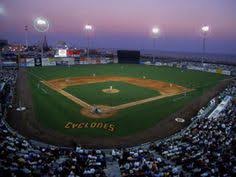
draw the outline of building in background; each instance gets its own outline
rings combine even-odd
[[[3,48],[8,46],[8,40],[2,39],[0,39],[0,50],[4,49]]]

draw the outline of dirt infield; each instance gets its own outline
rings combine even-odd
[[[222,90],[227,86],[228,82],[223,82],[203,95],[187,105],[182,109],[166,118],[161,119],[157,124],[150,128],[144,131],[134,134],[122,137],[91,137],[77,136],[75,137],[63,134],[52,129],[44,127],[35,116],[31,89],[27,79],[27,75],[26,70],[22,69],[20,71],[20,76],[17,81],[17,99],[16,97],[14,108],[17,107],[18,100],[20,99],[23,105],[27,107],[27,110],[24,112],[18,112],[13,109],[9,112],[7,120],[11,127],[15,129],[19,133],[27,138],[55,145],[62,146],[73,147],[76,145],[81,145],[87,148],[117,148],[128,147],[155,140],[161,139],[169,136],[179,131],[190,123],[190,119],[194,116],[201,107],[207,104],[209,100],[215,96],[218,92]],[[180,117],[186,120],[184,123],[177,123],[175,120],[176,117]]]
[[[144,87],[159,91],[162,95],[169,94],[176,94],[180,93],[184,91],[188,91],[190,90],[186,88],[172,83],[164,82],[155,80],[138,78],[111,76],[99,76],[93,77],[90,76],[86,77],[81,77],[67,78],[63,78],[46,81],[42,81],[47,83],[51,85],[52,87],[58,89],[56,90],[61,90],[69,86],[80,85],[86,84],[103,82],[114,81],[124,82],[138,86]]]
[[[146,103],[167,97],[173,96],[191,91],[190,89],[174,84],[155,80],[125,77],[109,76],[98,76],[94,77],[89,76],[91,77],[84,77],[66,78],[62,78],[53,80],[45,81],[41,81],[41,82],[49,87],[54,90],[60,93],[69,99],[83,107],[82,112],[82,114],[88,117],[93,118],[105,118],[112,117],[114,112],[115,113],[121,109],[125,109],[134,106]],[[92,110],[93,106],[63,90],[65,88],[71,86],[87,84],[96,83],[107,82],[109,81],[115,81],[124,82],[126,83],[159,91],[161,95],[160,96],[156,96],[149,98],[132,102],[126,103],[121,105],[110,107],[101,107],[101,113],[94,116],[91,112],[91,108]],[[111,89],[106,89],[107,92]]]

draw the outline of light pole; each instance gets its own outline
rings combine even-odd
[[[19,98],[19,104],[17,108],[16,107],[16,111],[21,112],[26,110],[26,107],[22,106],[22,101],[21,103],[22,100],[20,95]],[[26,26],[28,25],[24,26],[25,34],[25,41],[26,49],[28,49],[28,26]],[[22,70],[20,68],[20,64],[18,64],[19,71],[18,72],[18,77],[20,77]],[[17,52],[18,57],[19,59],[19,52]]]
[[[27,24],[24,28],[25,32],[25,41],[26,49],[28,49],[28,27]]]
[[[87,41],[87,56],[89,59],[89,55],[90,41],[90,33],[92,32],[93,28],[93,26],[88,24],[87,23],[84,27],[85,33],[86,31]]]
[[[201,28],[201,29],[203,37],[202,46],[203,57],[202,58],[202,65],[204,61],[203,61],[206,51],[206,41],[207,35],[210,29],[208,25],[206,25]]]
[[[34,21],[34,27],[38,32],[43,33],[47,31],[48,31],[49,27],[49,22],[46,18],[42,17],[37,17]],[[43,47],[43,36],[42,36],[41,51],[41,58],[43,58],[43,52],[44,54]]]
[[[158,37],[160,33],[160,29],[157,27],[153,27],[152,30],[153,45],[153,49],[155,52],[156,48],[156,40]],[[153,54],[153,61],[154,63],[155,54]]]

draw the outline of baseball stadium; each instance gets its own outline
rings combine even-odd
[[[150,159],[151,163],[157,163],[160,169],[154,173],[163,173],[170,176],[183,174],[189,177],[193,174],[187,163],[177,160],[183,158],[191,159],[199,150],[202,137],[206,137],[205,143],[211,140],[211,127],[214,132],[223,129],[225,125],[228,129],[222,136],[231,136],[235,133],[228,128],[234,123],[230,120],[235,118],[235,98],[236,92],[235,79],[232,75],[222,74],[230,71],[217,68],[213,74],[211,67],[222,67],[218,64],[210,64],[199,70],[188,69],[195,65],[202,66],[202,63],[187,62],[171,66],[174,62],[167,63],[160,61],[153,63],[153,59],[139,59],[139,64],[131,63],[138,60],[132,58],[127,61],[118,55],[118,63],[64,65],[32,67],[32,58],[30,66],[14,68],[5,68],[0,72],[10,88],[9,92],[7,86],[3,87],[2,97],[7,92],[4,116],[1,120],[1,136],[3,140],[3,148],[1,156],[9,162],[13,154],[18,158],[16,163],[26,165],[32,175],[53,174],[67,175],[80,174],[85,177],[100,176],[147,176],[141,170],[131,171],[126,169],[138,167],[136,163],[142,159]],[[66,167],[57,171],[55,167],[48,169],[42,164],[39,171],[35,171],[34,166],[28,168],[25,159],[29,158],[25,153],[30,153],[32,157],[43,161],[30,163],[45,163],[50,166],[59,165]],[[6,167],[1,167],[5,174],[13,173],[18,175],[29,173],[19,170],[8,171]],[[218,139],[217,141],[228,143],[234,139]],[[138,51],[122,51],[129,55]],[[81,170],[77,172],[73,166],[77,164]],[[136,167],[130,167],[126,164],[135,163]],[[200,139],[196,139],[192,136],[200,136]],[[192,163],[197,163],[199,157]],[[214,125],[218,121],[223,123]],[[10,156],[3,156],[8,152]],[[191,151],[184,148],[193,148]],[[43,59],[41,65],[45,65]],[[15,154],[16,149],[20,151]],[[182,154],[185,150],[186,156]],[[0,162],[4,164],[4,160]]]
[[[60,0],[18,0],[10,1],[2,0],[0,4],[0,170],[0,177],[227,177],[236,176],[236,45],[235,24],[236,0],[225,1],[217,0],[187,0],[160,0],[156,1],[148,0],[113,1],[77,0],[64,1]]]

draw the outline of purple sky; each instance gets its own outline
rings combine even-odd
[[[58,40],[63,40],[72,45],[79,46],[86,46],[86,42],[83,27],[86,23],[92,24],[95,28],[92,39],[92,43],[93,47],[108,48],[150,49],[152,49],[152,41],[150,35],[150,29],[156,24],[161,30],[161,34],[157,41],[157,49],[168,51],[176,51],[201,52],[201,40],[200,29],[202,25],[209,24],[211,28],[207,43],[207,52],[214,53],[232,53],[236,54],[236,0],[0,0],[0,38],[5,38],[12,42],[24,42],[24,26],[29,25],[29,36],[31,44],[39,40],[41,35],[32,28],[32,20],[38,16],[46,17],[50,22],[50,29],[46,34],[50,44],[55,44]]]

